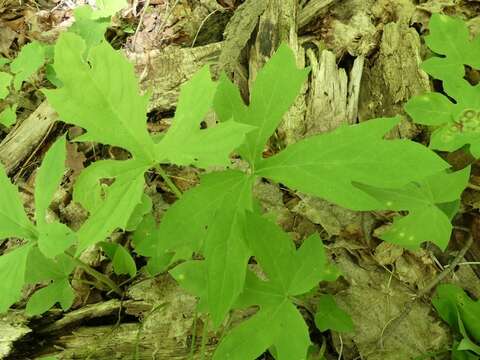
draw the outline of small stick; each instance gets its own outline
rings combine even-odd
[[[397,327],[410,312],[411,311],[416,300],[423,298],[457,267],[458,264],[460,264],[465,255],[473,243],[473,236],[469,230],[467,240],[465,244],[451,263],[441,272],[425,287],[420,291],[414,299],[405,304],[403,311],[395,318],[389,321],[386,325],[382,331],[380,339],[380,344],[383,345],[383,339],[390,336]]]

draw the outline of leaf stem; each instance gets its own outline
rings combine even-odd
[[[205,351],[206,343],[208,335],[209,322],[209,318],[207,317],[204,323],[204,326],[202,334],[201,347],[200,354],[201,352],[201,360],[204,360],[205,358]]]
[[[162,168],[159,164],[155,168],[155,169],[160,175],[164,180],[173,193],[175,194],[178,199],[179,199],[182,197],[182,193]]]
[[[85,272],[104,284],[106,285],[111,289],[117,294],[121,297],[123,295],[121,290],[116,284],[116,283],[109,278],[103,274],[97,271],[87,264],[83,262],[79,259],[67,253],[65,253],[77,266],[85,271]]]

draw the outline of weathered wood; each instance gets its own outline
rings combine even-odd
[[[208,64],[213,64],[213,70],[216,71],[216,64],[218,60],[223,43],[215,43],[204,46],[192,48],[181,48],[177,46],[170,46],[160,50],[155,50],[148,52],[139,54],[130,52],[126,52],[127,57],[135,64],[135,69],[140,78],[140,85],[143,90],[152,91],[149,106],[149,111],[153,110],[164,111],[173,109],[177,102],[180,90],[180,85],[189,80],[199,69]]]
[[[414,29],[398,23],[390,23],[385,26],[378,54],[373,63],[366,65],[360,93],[359,116],[361,121],[377,117],[392,116],[403,113],[403,106],[411,97],[431,90],[428,76],[420,67],[421,62],[420,51],[420,39],[418,34]],[[415,127],[406,125],[401,131],[404,136],[412,136],[415,132]]]
[[[23,314],[17,311],[11,311],[8,313],[0,316],[0,359],[4,359],[9,355],[13,348],[15,342],[23,337],[32,331],[27,325],[27,320]]]
[[[51,324],[40,327],[38,334],[50,340],[44,345],[38,342],[29,343],[28,338],[17,344],[15,354],[11,356],[16,359],[24,359],[31,356],[55,356],[59,359],[93,359],[100,360],[123,359],[185,359],[189,356],[195,316],[196,299],[181,289],[168,274],[152,279],[144,280],[132,286],[127,292],[127,301],[113,300],[84,307],[66,314],[64,317]],[[193,359],[201,359],[199,351],[204,318],[198,318],[196,329],[196,352]],[[216,344],[215,333],[211,332],[208,336],[206,353],[208,359]],[[116,319],[122,313],[133,315],[130,322],[115,324]],[[109,317],[110,324],[98,325],[85,325],[86,321],[97,319],[99,323],[104,317]]]
[[[224,34],[225,40],[219,60],[219,67],[228,72],[234,72],[238,65],[238,61],[242,50],[250,38],[257,25],[259,16],[264,12],[268,4],[268,0],[247,0],[240,6],[238,8],[226,26]]]
[[[309,24],[313,20],[317,18],[331,6],[336,0],[311,0],[306,6],[302,8],[299,14],[298,20],[298,24],[300,28],[301,28]]]
[[[23,121],[17,124],[10,132],[0,144],[0,160],[9,174],[26,159],[43,140],[58,117],[52,108],[51,108],[45,100],[32,114]]]
[[[337,67],[335,54],[327,50],[322,51],[318,60],[312,50],[308,50],[307,52],[312,70],[310,87],[307,100],[307,113],[305,131],[305,136],[313,135],[330,131],[335,129],[341,125],[347,123],[347,100],[348,78],[345,70]]]

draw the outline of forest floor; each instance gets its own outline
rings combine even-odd
[[[403,115],[404,120],[390,135],[426,143],[428,135],[425,129],[408,121],[402,106],[411,97],[431,90],[437,85],[419,68],[428,51],[423,40],[431,13],[441,12],[466,18],[473,34],[480,33],[480,3],[476,1],[355,0],[131,0],[128,7],[116,15],[106,34],[107,40],[133,62],[143,90],[152,90],[147,126],[152,133],[159,133],[168,128],[174,113],[180,86],[205,64],[209,64],[214,74],[225,69],[247,99],[253,77],[283,41],[296,52],[298,66],[311,66],[312,72],[297,101],[280,128],[270,151],[275,152],[275,140],[289,144],[311,135],[330,131],[344,124],[352,124],[379,117]],[[442,282],[457,284],[475,299],[480,299],[480,237],[466,250],[464,232],[454,230],[448,249],[444,252],[429,244],[414,252],[379,240],[378,236],[392,218],[392,213],[354,212],[314,197],[289,191],[269,181],[256,184],[255,193],[265,210],[276,214],[278,223],[298,242],[315,232],[319,232],[327,247],[329,256],[340,268],[342,276],[338,281],[323,285],[322,290],[334,294],[338,305],[352,317],[356,330],[350,333],[318,332],[308,311],[303,312],[311,328],[311,339],[319,348],[325,346],[325,359],[369,360],[448,359],[454,333],[431,306],[432,284],[463,249],[466,253],[459,265],[447,273]],[[167,273],[151,278],[141,271],[134,279],[114,274],[110,263],[98,249],[91,249],[82,260],[122,285],[123,297],[87,284],[88,275],[80,271],[75,272],[72,282],[76,295],[73,307],[67,313],[55,308],[41,316],[27,317],[21,308],[34,289],[25,289],[24,300],[0,319],[0,359],[31,359],[52,356],[62,359],[188,359],[193,345],[193,358],[199,359],[204,319],[196,313],[196,299],[180,288]],[[36,171],[46,151],[61,133],[75,134],[81,130],[58,122],[40,90],[46,83],[45,70],[8,100],[17,103],[17,123],[9,129],[0,126],[0,160],[20,189],[26,208],[33,213],[33,191]],[[50,44],[73,23],[73,8],[90,2],[86,0],[0,0],[0,56],[13,59],[24,44],[34,40]],[[71,198],[72,185],[79,173],[93,161],[99,159],[122,159],[125,154],[118,148],[90,143],[70,143],[67,154],[68,176],[55,196],[52,213],[75,229],[85,220],[86,214]],[[146,192],[150,195],[158,219],[174,201],[175,196],[161,178],[148,175]],[[473,186],[464,191],[460,213],[453,222],[458,227],[468,227],[477,220],[480,203],[480,192]],[[181,191],[190,190],[198,181],[199,171],[192,167],[170,167],[166,170]],[[470,161],[462,152],[455,152],[444,156],[454,167],[460,168]],[[218,343],[219,333],[208,331],[204,346],[208,358]],[[131,241],[127,232],[116,232],[111,237],[128,247]],[[480,182],[480,167],[474,161],[471,182]],[[0,241],[0,252],[6,251],[15,241]],[[145,264],[145,258],[135,257],[139,269]],[[472,82],[479,81],[478,72],[470,72]],[[248,315],[240,313],[233,316],[233,322]],[[267,352],[261,359],[272,359]]]

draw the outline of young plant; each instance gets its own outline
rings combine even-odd
[[[146,129],[146,113],[149,94],[140,95],[132,64],[105,42],[91,48],[85,59],[86,42],[76,34],[66,33],[61,36],[56,45],[54,69],[63,86],[53,90],[43,90],[48,100],[64,121],[84,128],[88,131],[75,141],[94,141],[122,148],[131,153],[131,158],[123,161],[109,160],[99,161],[88,167],[78,178],[74,193],[74,199],[83,205],[91,215],[78,231],[79,243],[77,249],[77,255],[90,246],[102,241],[117,228],[125,229],[132,213],[141,200],[144,186],[144,172],[150,169],[161,163],[170,163],[180,165],[196,165],[202,167],[228,164],[228,154],[241,143],[246,132],[250,131],[251,127],[229,121],[213,128],[201,130],[199,125],[210,108],[217,86],[210,78],[208,68],[204,68],[182,87],[173,125],[157,144]],[[105,190],[99,181],[106,178],[116,179],[114,183]]]
[[[278,359],[305,358],[309,342],[304,335],[304,326],[292,318],[299,333],[274,327],[271,333],[263,325],[283,323],[285,314],[267,310],[272,303],[277,311],[278,300],[294,295],[286,285],[280,290],[270,283],[256,283],[262,292],[248,292],[250,275],[246,270],[249,259],[253,256],[257,259],[271,282],[288,275],[280,270],[273,274],[261,259],[265,245],[277,258],[278,232],[266,231],[260,222],[251,221],[251,213],[256,207],[252,197],[252,187],[256,178],[267,178],[281,183],[293,189],[321,197],[338,204],[356,210],[387,209],[392,206],[418,210],[418,214],[432,222],[432,228],[436,226],[436,217],[443,219],[432,207],[439,202],[453,202],[458,199],[458,193],[446,194],[435,187],[434,197],[424,194],[418,203],[396,202],[410,186],[420,186],[419,193],[428,192],[430,184],[429,177],[436,176],[443,181],[438,186],[446,185],[453,182],[459,186],[468,174],[468,170],[449,176],[445,172],[449,165],[422,145],[406,140],[386,140],[382,137],[400,120],[395,118],[376,119],[358,125],[342,127],[333,132],[308,138],[288,147],[272,157],[264,159],[262,155],[266,143],[295,99],[308,71],[297,69],[292,51],[283,44],[272,58],[258,74],[251,93],[249,107],[244,104],[237,89],[223,75],[215,97],[214,109],[222,122],[234,120],[240,123],[257,127],[246,135],[245,141],[237,151],[249,164],[247,171],[228,170],[203,175],[199,186],[188,191],[168,210],[157,228],[153,220],[147,218],[134,235],[136,251],[145,256],[150,256],[155,264],[164,264],[166,256],[175,255],[174,259],[190,259],[193,254],[201,254],[205,260],[186,263],[171,271],[178,281],[200,298],[200,309],[210,315],[214,327],[218,327],[232,308],[236,307],[245,292],[249,294],[249,305],[258,304],[261,309],[257,316],[236,328],[222,341],[215,355],[216,358],[241,359],[259,355],[271,345],[277,347]],[[411,232],[407,237],[409,247],[418,247],[423,241],[434,241],[445,247],[445,236],[438,240],[432,231],[423,233],[417,231],[418,237],[410,240]],[[371,196],[373,189],[389,188],[392,196],[390,204]],[[281,339],[298,336],[298,342],[279,350]],[[246,346],[245,337],[252,334],[253,324],[259,326],[255,335],[259,342],[251,339]],[[285,261],[294,264],[296,255],[286,252]],[[319,260],[317,269],[321,274],[326,265]],[[264,230],[271,238],[261,238]],[[280,308],[288,313],[288,308]]]
[[[476,360],[480,359],[480,302],[472,300],[463,289],[451,284],[443,284],[438,286],[432,302],[440,317],[454,329],[458,335],[452,350],[452,360]]]
[[[0,313],[4,312],[20,298],[23,286],[27,283],[49,282],[48,286],[36,292],[30,299],[27,305],[27,313],[36,314],[46,311],[58,301],[64,309],[68,309],[72,304],[74,296],[73,290],[69,285],[68,277],[74,266],[71,258],[63,253],[75,242],[75,234],[65,225],[56,221],[47,221],[46,214],[54,193],[60,184],[64,175],[65,149],[65,138],[60,138],[49,150],[36,176],[34,197],[35,201],[35,226],[28,218],[24,211],[22,203],[16,188],[11,184],[2,167],[0,167],[0,186],[2,190],[0,194],[0,238],[16,237],[25,240],[23,245],[0,257],[0,272],[3,276],[3,280],[0,285]]]
[[[431,136],[430,143],[430,148],[443,151],[454,151],[468,145],[471,154],[476,158],[480,158],[480,84],[472,85],[465,79],[465,64],[475,69],[480,69],[480,37],[471,40],[466,22],[460,19],[434,13],[430,21],[430,34],[424,39],[433,52],[442,55],[442,57],[435,56],[427,60],[422,64],[422,68],[429,74],[443,82],[443,89],[447,95],[433,92],[414,97],[405,105],[405,110],[416,123],[431,126],[435,129]]]

